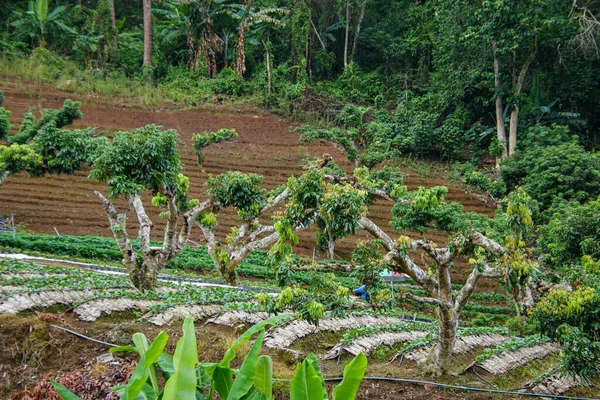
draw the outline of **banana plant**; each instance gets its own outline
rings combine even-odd
[[[266,320],[248,329],[227,351],[219,363],[199,363],[193,317],[187,317],[183,324],[183,335],[178,342],[173,356],[163,352],[169,336],[162,331],[149,346],[146,336],[140,333],[133,335],[134,346],[124,346],[111,349],[111,352],[129,351],[138,353],[140,357],[138,364],[127,384],[112,388],[125,400],[177,400],[182,399],[199,400],[212,399],[215,394],[222,400],[273,400],[273,373],[271,357],[259,354],[263,341],[266,326],[279,324],[290,317],[286,315],[280,315]],[[307,358],[297,366],[295,374],[291,382],[290,394],[291,400],[321,400],[329,398],[316,356],[310,353]],[[354,400],[365,372],[367,364],[367,358],[361,353],[345,367],[343,380],[332,392],[333,400]],[[232,369],[230,364],[235,358],[237,349],[252,339],[256,334],[256,339],[239,369]],[[63,400],[82,400],[78,396],[53,380],[52,384]],[[157,374],[158,369],[162,373],[166,383],[161,390]]]
[[[50,11],[49,7],[50,0],[37,0],[35,1],[29,0],[27,11],[23,10],[13,11],[18,18],[11,23],[12,27],[24,29],[32,38],[39,35],[39,47],[45,47],[45,40],[47,32],[47,27],[51,22],[63,29],[71,29],[62,23],[59,18],[69,8],[61,4]]]

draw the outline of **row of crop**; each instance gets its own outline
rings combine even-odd
[[[514,351],[526,347],[532,347],[536,345],[541,344],[547,343],[550,339],[544,336],[538,335],[534,335],[521,338],[517,337],[510,340],[494,348],[484,350],[484,353],[476,357],[476,362],[482,362],[486,360],[490,359],[496,355],[503,353],[507,351]]]
[[[86,237],[19,234],[14,236],[10,234],[0,234],[0,248],[18,252],[32,252],[48,254],[55,256],[72,257],[89,260],[119,262],[123,257],[114,240],[110,238],[87,236]],[[204,245],[197,248],[188,247],[177,257],[169,263],[168,268],[173,269],[215,272],[214,264]],[[276,274],[270,266],[267,251],[258,250],[251,253],[238,267],[237,271],[240,276],[269,280],[275,279]],[[310,285],[314,278],[314,274],[325,275],[320,272],[297,271],[293,273],[293,278],[296,283]],[[336,273],[343,280],[343,284],[349,287],[358,287],[358,280],[347,277],[348,273]],[[131,241],[135,249],[140,249],[136,240]],[[153,243],[154,246],[160,243]]]
[[[80,273],[81,269],[72,268],[68,267],[48,266],[35,264],[12,259],[0,260],[0,273],[7,274],[56,274],[67,275],[76,273]]]
[[[491,316],[501,316],[510,315],[514,313],[514,309],[510,307],[500,306],[492,306],[476,304],[467,304],[461,314],[469,318],[475,317],[479,314],[487,314]],[[435,307],[435,305],[423,303],[408,298],[404,298],[401,300],[402,304],[412,307],[419,310],[433,310]]]
[[[377,326],[370,326],[352,329],[346,331],[342,339],[343,343],[349,343],[360,337],[374,335],[378,333],[385,332],[416,331],[425,331],[434,333],[438,328],[438,324],[429,322],[399,322],[399,323]],[[467,336],[491,334],[509,335],[509,329],[502,327],[485,327],[462,327],[457,332],[457,336]]]
[[[479,301],[485,301],[499,303],[504,302],[508,302],[509,300],[507,296],[501,293],[489,292],[483,293],[474,293],[471,295],[471,299]],[[403,291],[408,292],[417,296],[429,296],[429,292],[417,286],[413,285],[407,285],[399,284],[398,287]]]
[[[343,343],[350,343],[360,337],[373,335],[378,333],[385,332],[421,331],[434,332],[438,327],[438,325],[434,323],[424,322],[397,322],[399,323],[377,326],[369,326],[352,329],[345,332],[342,339]]]
[[[151,307],[152,313],[158,313],[170,307],[178,305],[205,305],[214,304],[225,305],[240,304],[244,303],[249,304],[253,304],[255,293],[243,291],[237,289],[218,287],[195,287],[190,285],[173,292],[142,292],[130,290],[116,290],[98,291],[92,296],[83,300],[78,304],[92,300],[105,298],[110,299],[122,298],[140,300],[153,300],[161,303]]]

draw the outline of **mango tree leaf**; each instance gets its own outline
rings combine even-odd
[[[256,365],[258,357],[258,354],[262,346],[264,334],[264,330],[261,330],[258,336],[241,366],[229,393],[227,400],[237,400],[242,398],[249,391],[253,384],[256,376]]]
[[[63,400],[82,400],[81,398],[70,391],[63,386],[58,383],[53,379],[51,379],[51,383],[52,385],[59,394]]]
[[[321,384],[321,378],[319,377],[309,361],[305,360],[297,365],[295,374],[291,382],[290,391],[290,396],[291,400],[322,400],[326,394],[324,389]]]
[[[367,366],[367,358],[361,351],[344,369],[344,377],[341,383],[334,388],[333,393],[333,400],[351,400],[355,399],[357,392],[365,373]]]
[[[269,400],[273,398],[272,391],[272,376],[273,372],[272,367],[272,358],[266,355],[263,355],[258,358],[256,365],[256,374],[255,378],[254,385],[265,397],[264,398]]]
[[[185,320],[183,326],[183,335],[178,342],[173,359],[174,372],[166,383],[163,396],[163,400],[189,399],[194,399],[196,395],[196,365],[198,361],[197,345],[194,324],[194,317],[188,316]]]

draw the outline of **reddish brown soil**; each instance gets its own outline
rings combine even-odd
[[[98,133],[112,136],[116,131],[136,128],[152,123],[179,130],[180,136],[180,152],[185,172],[189,176],[192,195],[202,199],[208,174],[216,174],[231,170],[258,173],[264,176],[264,185],[270,189],[284,183],[290,175],[301,175],[303,159],[329,153],[344,170],[351,171],[352,166],[337,149],[326,143],[300,144],[296,134],[289,134],[290,124],[274,115],[255,110],[228,108],[212,110],[196,110],[185,112],[163,111],[147,111],[129,108],[122,104],[100,104],[84,100],[82,108],[84,118],[75,122],[74,127],[96,127]],[[107,221],[99,201],[93,194],[93,190],[106,191],[106,186],[87,180],[87,171],[80,171],[74,175],[48,176],[41,178],[29,178],[25,173],[9,177],[0,189],[0,215],[14,214],[16,223],[33,232],[54,234],[54,226],[61,234],[110,236]],[[46,87],[42,90],[28,86],[22,87],[6,82],[2,88],[6,96],[4,106],[13,112],[13,123],[20,123],[22,116],[30,107],[45,108],[59,108],[66,97],[76,98]],[[405,183],[410,189],[442,185],[449,187],[448,200],[460,202],[467,210],[492,215],[494,210],[444,178],[443,171],[424,178],[410,171]],[[192,134],[221,128],[235,128],[240,135],[232,142],[209,147],[203,171],[197,165],[192,143]],[[370,208],[370,217],[391,233],[388,223],[392,203],[380,202]],[[225,211],[219,217],[218,234],[224,236],[238,220],[235,214]],[[301,241],[297,251],[303,254],[312,254],[314,243],[314,230],[300,233]],[[154,224],[154,236],[159,240],[164,223],[158,216],[158,210],[149,206],[149,214]],[[342,241],[337,248],[339,254],[347,256],[357,238],[353,237]],[[442,244],[448,238],[445,233],[433,230],[423,236]],[[192,240],[203,243],[200,232],[194,231]],[[368,239],[363,232],[358,238]]]

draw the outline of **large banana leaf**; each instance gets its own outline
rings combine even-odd
[[[262,346],[264,334],[264,330],[261,330],[250,351],[242,364],[229,393],[227,400],[238,400],[248,393],[248,392],[252,387],[254,383],[256,375],[256,369],[258,357],[258,354]]]
[[[278,315],[280,316],[275,316],[261,322],[255,325],[250,328],[236,340],[232,346],[228,349],[219,365],[223,367],[229,367],[230,363],[235,357],[235,351],[242,345],[249,341],[253,335],[263,329],[268,325],[276,325],[285,320],[291,317],[288,315]]]
[[[269,400],[273,399],[272,390],[272,376],[273,372],[272,367],[272,358],[266,355],[263,355],[258,358],[256,365],[256,374],[254,382],[254,385],[258,391],[262,394],[265,400]]]
[[[341,383],[335,387],[332,394],[333,396],[333,400],[354,400],[366,370],[367,364],[367,358],[361,351],[344,369],[344,377]]]
[[[122,400],[133,400],[141,394],[141,398],[150,398],[152,397],[144,386],[150,377],[152,385],[152,389],[155,398],[158,394],[159,390],[155,367],[154,364],[163,352],[168,340],[168,336],[164,331],[159,333],[155,339],[149,347],[145,335],[138,333],[134,335],[134,342],[136,345],[136,349],[140,355],[140,359],[128,383],[125,385],[115,388],[120,395]]]
[[[319,377],[321,381],[321,385],[323,389],[323,399],[328,399],[328,397],[325,386],[324,378],[320,369],[319,363],[317,358],[314,353],[309,353],[306,358],[305,360],[309,362],[312,366],[314,368],[315,372]]]
[[[230,367],[226,367],[216,366],[212,373],[212,381],[211,394],[215,389],[219,395],[223,399],[227,399],[229,395],[232,386],[233,376],[233,372]]]
[[[295,374],[291,382],[290,391],[290,396],[291,400],[322,400],[326,395],[325,389],[323,388],[321,378],[316,372],[310,361],[305,360],[297,365]]]
[[[178,342],[173,359],[174,372],[166,383],[162,400],[196,399],[196,365],[198,361],[197,345],[193,317],[187,316],[183,325],[183,335]]]
[[[37,0],[35,6],[35,11],[39,20],[43,23],[46,19],[48,15],[49,4],[49,0]]]

